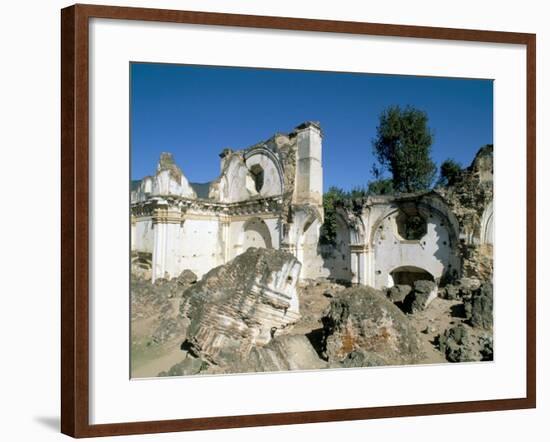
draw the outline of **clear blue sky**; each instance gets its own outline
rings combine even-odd
[[[309,120],[319,121],[324,132],[323,149],[324,183],[325,190],[334,185],[347,189],[368,184],[373,161],[372,144],[380,112],[389,105],[412,105],[427,112],[434,139],[431,156],[438,165],[448,157],[468,166],[481,145],[493,143],[493,81],[487,80],[459,79],[324,72],[133,63],[131,67],[131,178],[136,179],[153,174],[161,151],[172,152],[187,178],[193,182],[209,182],[219,175],[219,154],[223,148],[241,149],[266,139],[276,132],[288,132],[302,122]]]

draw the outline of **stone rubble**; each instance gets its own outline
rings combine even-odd
[[[412,364],[419,358],[419,339],[416,330],[410,325],[409,320],[403,312],[385,297],[384,293],[369,287],[358,286],[347,289],[342,292],[331,302],[329,310],[323,319],[325,335],[326,354],[330,363],[336,363],[359,357],[364,359],[366,355],[358,356],[349,355],[360,350],[375,355],[377,361],[384,361],[386,365]]]
[[[211,364],[220,365],[227,365],[236,360],[241,361],[248,357],[253,347],[267,345],[276,334],[285,333],[300,317],[296,287],[301,265],[291,254],[277,250],[261,248],[251,248],[227,264],[213,269],[187,290],[180,308],[180,313],[189,320],[186,336],[186,344],[196,355]]]

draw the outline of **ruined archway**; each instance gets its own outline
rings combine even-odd
[[[494,236],[493,229],[493,204],[491,201],[484,211],[481,219],[480,240],[480,244],[493,244]]]
[[[249,247],[266,248],[272,248],[272,241],[270,232],[265,222],[259,218],[252,218],[245,223],[243,227],[243,243],[242,252],[246,251]]]
[[[426,270],[419,267],[411,266],[400,266],[391,271],[389,275],[393,284],[387,284],[390,285],[408,285],[412,287],[416,281],[421,280],[435,281],[434,276]]]

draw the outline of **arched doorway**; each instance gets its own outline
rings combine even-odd
[[[267,226],[263,220],[259,218],[252,218],[245,223],[243,229],[243,245],[242,252],[246,251],[249,247],[266,248],[272,248],[272,244],[271,235]]]
[[[396,268],[390,272],[390,276],[393,283],[393,285],[408,285],[412,287],[416,281],[421,280],[435,281],[433,275],[421,268],[413,266],[402,266]]]

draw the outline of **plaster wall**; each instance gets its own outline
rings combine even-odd
[[[280,173],[273,160],[268,156],[260,151],[253,154],[246,159],[246,166],[250,171],[255,165],[260,167],[263,171],[263,185],[258,193],[262,197],[276,196],[282,194],[283,190],[282,183],[282,178]]]
[[[405,240],[397,233],[396,216],[398,212],[394,212],[384,218],[381,223],[377,223],[376,230],[373,234],[373,240],[372,245],[374,253],[374,260],[375,288],[391,287],[393,283],[390,273],[397,268],[406,266],[419,268],[429,272],[437,282],[447,271],[458,270],[458,261],[450,245],[450,235],[444,219],[438,215],[432,214],[427,220],[427,233],[418,240]]]
[[[146,252],[153,253],[154,236],[154,232],[152,226],[152,221],[150,217],[145,217],[143,218],[138,218],[135,223],[132,229],[132,244],[133,250],[141,252]]]
[[[334,280],[351,281],[352,277],[351,266],[351,256],[349,230],[345,224],[341,221],[338,221],[334,245],[328,244],[318,246],[324,262],[323,269],[323,276]]]
[[[229,261],[245,251],[250,247],[262,247],[279,249],[280,245],[279,222],[279,217],[262,218],[255,216],[238,219],[230,222],[229,226],[228,239],[227,256],[226,261]]]
[[[225,243],[222,226],[218,219],[213,217],[212,219],[186,219],[183,224],[182,233],[181,237],[174,238],[175,242],[174,256],[177,256],[176,262],[177,270],[175,277],[185,269],[189,269],[195,273],[200,278],[211,269],[224,263],[225,249]]]

